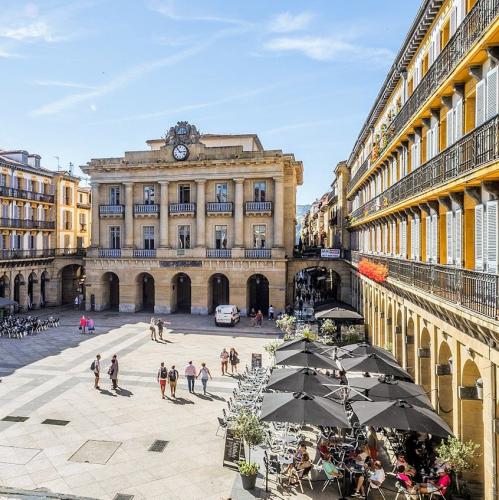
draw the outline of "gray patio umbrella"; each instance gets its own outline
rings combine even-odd
[[[278,347],[275,351],[296,350],[302,350],[306,349],[313,350],[322,350],[328,347],[326,345],[301,337],[303,338],[294,339],[290,341],[285,342]]]
[[[365,343],[357,343],[348,345],[338,348],[337,353],[338,358],[352,357],[356,357],[365,356],[373,353],[390,360],[393,362],[397,363],[396,359],[391,352],[382,348]]]
[[[293,393],[264,393],[260,419],[264,421],[287,422],[291,423],[317,425],[340,427],[341,428],[349,428],[350,424],[344,406],[337,402],[322,397],[309,395],[301,392]]]
[[[389,401],[404,400],[415,406],[428,408],[432,408],[431,402],[427,396],[423,387],[414,383],[401,380],[388,380],[383,377],[348,377],[348,386],[355,390],[350,391],[348,399],[351,401],[365,401],[367,400],[355,391],[358,391],[362,393],[373,401]]]
[[[349,358],[341,358],[338,362],[345,371],[350,372],[358,372],[377,373],[396,377],[400,379],[412,381],[411,376],[404,370],[394,362],[378,355],[374,353],[365,356]]]
[[[289,350],[279,351],[275,353],[275,365],[285,365],[299,367],[307,367],[331,369],[337,369],[338,367],[337,363],[331,358],[313,350],[303,349],[305,350]]]
[[[267,388],[272,390],[292,392],[296,391],[301,392],[305,392],[310,395],[324,396],[332,391],[323,384],[331,384],[340,383],[337,379],[318,373],[314,370],[309,368],[292,368],[290,369],[277,369],[272,372]]]
[[[352,409],[358,419],[361,426],[385,427],[400,430],[405,430],[429,433],[436,436],[445,437],[453,433],[445,421],[437,414],[433,410],[410,404],[405,401],[399,400],[400,401],[382,402],[367,402],[355,401],[351,403]]]

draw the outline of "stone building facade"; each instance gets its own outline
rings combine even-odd
[[[264,150],[256,135],[200,135],[195,126],[180,121],[163,139],[146,141],[151,150],[126,152],[124,157],[93,159],[81,169],[92,178],[92,244],[86,260],[87,290],[87,307],[99,310],[114,308],[127,312],[148,309],[164,314],[179,311],[198,314],[209,314],[219,304],[236,304],[244,314],[250,308],[266,310],[271,303],[276,310],[284,310],[287,259],[292,256],[294,243],[296,188],[302,183],[303,167],[294,157],[279,150]]]

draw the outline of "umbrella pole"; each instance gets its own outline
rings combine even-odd
[[[370,402],[374,401],[368,397],[364,394],[358,390],[350,386],[346,385],[345,385],[323,384],[327,387],[335,387],[337,388],[328,393],[324,396],[322,397],[327,397],[336,393],[340,391],[345,388],[348,388],[356,394],[362,397],[366,400]]]

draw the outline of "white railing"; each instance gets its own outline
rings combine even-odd
[[[157,204],[135,204],[134,207],[134,213],[158,213],[159,211],[159,205]]]
[[[259,259],[264,258],[266,259],[271,258],[271,249],[259,248],[261,249],[245,249],[245,258],[254,259]]]
[[[246,202],[246,212],[267,212],[272,210],[272,202],[268,201],[263,201],[265,202]]]
[[[156,256],[156,250],[154,249],[134,249],[133,252],[133,257],[142,258],[155,258]]]
[[[99,257],[116,258],[122,257],[121,256],[121,249],[106,249],[100,248],[99,251]]]
[[[209,258],[231,258],[231,249],[206,249],[206,257]]]
[[[196,207],[195,203],[171,203],[169,207],[170,214],[171,213],[194,213]]]
[[[123,214],[124,212],[124,205],[100,205],[99,208],[99,213],[104,215],[105,214]]]
[[[206,204],[206,208],[207,212],[232,212],[233,210],[233,203],[231,202],[209,202]]]

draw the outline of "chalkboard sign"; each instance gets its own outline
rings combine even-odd
[[[262,354],[254,353],[252,353],[252,358],[251,365],[252,369],[259,368],[263,367],[262,366]]]
[[[239,461],[245,459],[244,445],[241,439],[235,436],[233,430],[227,427],[225,438],[223,465],[225,467],[236,469]]]

